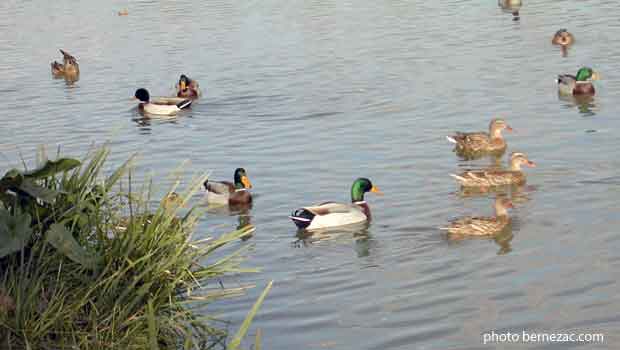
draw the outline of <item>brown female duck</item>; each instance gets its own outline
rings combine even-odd
[[[67,78],[77,77],[80,73],[79,66],[75,57],[64,51],[61,48],[60,51],[63,55],[63,64],[59,63],[55,61],[51,63],[51,71],[54,76],[59,77],[63,76]]]
[[[468,157],[483,154],[491,154],[500,155],[504,153],[506,149],[506,143],[502,135],[502,131],[505,130],[512,131],[512,128],[502,119],[492,119],[489,125],[489,132],[471,132],[467,133],[461,132],[456,132],[456,134],[451,136],[447,136],[448,141],[454,143],[455,147],[454,151],[459,155]]]
[[[200,91],[198,82],[187,77],[186,75],[182,74],[177,85],[177,97],[196,99],[200,96]]]
[[[441,229],[443,230],[447,230],[449,234],[461,236],[489,236],[497,234],[504,230],[509,225],[511,221],[510,217],[508,216],[507,209],[513,207],[512,202],[506,198],[496,198],[494,205],[495,212],[495,216],[491,217],[465,217],[457,219],[451,222],[449,226]]]
[[[556,45],[560,45],[564,47],[568,47],[574,43],[574,36],[569,32],[565,29],[559,29],[555,34],[552,39],[552,44]]]
[[[204,184],[207,191],[207,199],[210,204],[235,205],[248,204],[252,202],[252,197],[248,189],[252,188],[251,183],[247,176],[245,169],[241,168],[237,168],[234,173],[234,183],[226,181],[213,181],[207,180]]]
[[[497,186],[512,185],[523,185],[526,181],[526,177],[521,168],[522,164],[531,167],[535,167],[536,166],[534,162],[530,161],[524,153],[515,152],[511,154],[510,161],[510,167],[508,170],[492,169],[467,171],[460,174],[461,175],[449,174],[453,177],[464,187],[474,187],[485,188]]]

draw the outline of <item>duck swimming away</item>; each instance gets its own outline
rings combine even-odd
[[[151,102],[149,91],[143,88],[139,88],[141,89],[136,90],[134,97],[140,101],[139,108],[145,112],[150,114],[157,115],[176,115],[178,112],[191,106],[193,100],[189,99],[183,100],[177,103]]]
[[[382,194],[380,190],[372,184],[370,180],[366,178],[358,178],[353,183],[351,189],[351,204],[332,202],[327,202],[314,206],[303,207],[295,210],[289,217],[299,229],[311,230],[329,228],[370,221],[371,215],[370,208],[364,199],[365,193],[369,192]]]

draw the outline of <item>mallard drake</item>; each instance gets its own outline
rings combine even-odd
[[[145,88],[141,88],[136,91],[134,97],[140,101],[139,108],[145,112],[150,114],[157,115],[173,115],[177,114],[181,110],[187,108],[191,105],[192,101],[191,99],[187,99],[177,103],[163,103],[159,101],[155,102],[150,102],[150,94]]]
[[[523,185],[526,181],[526,176],[521,169],[522,164],[529,167],[534,167],[536,166],[534,162],[530,161],[524,153],[516,152],[511,154],[509,163],[510,167],[509,170],[491,169],[467,171],[460,174],[461,175],[449,174],[453,177],[464,187],[483,187],[485,188],[497,186],[512,185]]]
[[[574,42],[574,36],[569,32],[565,29],[559,29],[555,34],[552,39],[552,44],[556,45],[560,45],[566,47],[572,45]]]
[[[489,125],[489,132],[470,132],[466,133],[462,132],[456,132],[456,134],[451,136],[447,136],[447,140],[455,144],[454,151],[458,154],[465,157],[472,157],[484,154],[491,154],[500,155],[504,153],[506,149],[506,143],[503,137],[502,132],[503,130],[512,131],[512,128],[502,119],[492,119]]]
[[[511,220],[506,210],[513,207],[512,202],[506,198],[496,198],[494,205],[495,213],[495,217],[465,217],[457,219],[451,222],[449,226],[441,229],[446,230],[451,234],[461,236],[489,236],[497,234],[501,232],[509,225]]]
[[[177,85],[177,97],[190,98],[195,99],[199,97],[200,95],[199,85],[198,82],[189,78],[184,74],[180,76],[179,81]]]
[[[51,71],[54,76],[64,76],[70,78],[79,75],[79,66],[75,57],[64,51],[61,48],[60,51],[63,55],[63,64],[57,62],[56,60],[51,63]]]
[[[595,95],[595,89],[591,81],[599,80],[599,74],[588,67],[581,67],[575,76],[567,74],[559,75],[557,80],[559,92],[560,94],[569,95]]]
[[[210,204],[227,204],[233,206],[237,205],[248,204],[252,202],[252,197],[248,189],[252,188],[252,185],[244,168],[237,168],[234,173],[234,183],[226,181],[215,181],[209,180],[205,181],[204,186],[207,191],[207,199]]]
[[[290,217],[295,224],[300,229],[310,230],[328,228],[358,223],[371,220],[371,214],[370,209],[364,198],[364,193],[371,192],[381,194],[380,190],[372,184],[370,180],[366,178],[358,178],[353,183],[351,189],[351,204],[331,202],[327,202],[314,206],[303,207],[293,211]]]

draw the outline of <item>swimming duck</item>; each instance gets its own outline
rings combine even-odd
[[[557,31],[552,39],[552,44],[556,45],[560,45],[566,47],[572,45],[574,42],[574,36],[569,32],[565,29],[561,29]]]
[[[520,0],[498,0],[498,5],[502,8],[504,12],[508,12],[512,14],[513,16],[513,21],[519,21],[520,17],[519,16],[519,11],[522,6],[522,1]]]
[[[462,236],[490,236],[501,232],[509,225],[511,220],[506,210],[513,207],[512,202],[506,198],[496,198],[494,205],[495,213],[495,217],[465,217],[457,219],[451,222],[449,226],[441,229],[443,230],[447,230],[450,234]]]
[[[180,76],[179,81],[177,85],[177,97],[190,98],[195,99],[199,97],[200,95],[199,85],[198,82],[189,78],[184,74]]]
[[[57,62],[56,60],[51,63],[51,71],[54,76],[63,76],[71,78],[79,75],[79,66],[75,57],[64,51],[61,48],[60,51],[63,55],[63,64]]]
[[[490,187],[508,185],[523,185],[526,181],[526,176],[522,171],[520,166],[525,165],[529,167],[534,167],[536,166],[534,162],[530,161],[524,153],[516,152],[511,154],[510,160],[509,162],[510,166],[509,170],[492,169],[482,170],[466,171],[459,175],[449,174],[453,177],[464,187]]]
[[[557,80],[559,92],[560,94],[569,95],[595,95],[595,89],[592,83],[593,80],[599,80],[599,74],[588,67],[581,67],[575,76],[567,74],[559,75]]]
[[[205,181],[204,186],[207,191],[207,199],[210,204],[222,204],[235,205],[248,204],[252,202],[252,197],[248,189],[253,188],[244,168],[237,168],[234,173],[234,183],[226,181],[213,181],[209,180]]]
[[[334,202],[327,202],[314,206],[303,207],[296,210],[289,216],[299,229],[311,230],[334,227],[369,221],[371,218],[370,208],[364,199],[364,193],[371,192],[381,194],[380,190],[372,184],[370,180],[366,178],[358,178],[353,183],[351,189],[351,204],[338,203]]]
[[[136,91],[134,97],[140,101],[139,108],[145,112],[150,114],[159,115],[173,115],[177,114],[181,110],[187,108],[191,105],[192,101],[191,99],[187,99],[177,103],[168,103],[154,102],[150,102],[150,94],[145,88],[141,88]]]
[[[492,119],[489,125],[489,132],[471,132],[467,133],[461,132],[456,132],[456,134],[451,136],[447,136],[447,140],[455,144],[454,151],[459,155],[467,157],[473,157],[479,155],[490,153],[491,154],[500,155],[504,153],[506,149],[506,143],[502,135],[502,130],[512,131],[512,128],[502,119]]]

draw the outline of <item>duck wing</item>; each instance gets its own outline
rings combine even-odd
[[[468,187],[481,187],[498,186],[514,184],[521,184],[524,179],[523,173],[519,171],[490,169],[486,170],[465,171],[459,175],[450,174],[463,186]]]
[[[233,193],[235,192],[235,188],[233,183],[226,181],[210,181],[208,180],[204,182],[204,186],[207,191],[210,192],[217,194],[228,194]]]
[[[302,208],[314,213],[313,214],[322,216],[330,214],[339,213],[348,213],[358,209],[348,204],[332,202],[325,202],[315,206],[306,207]]]

